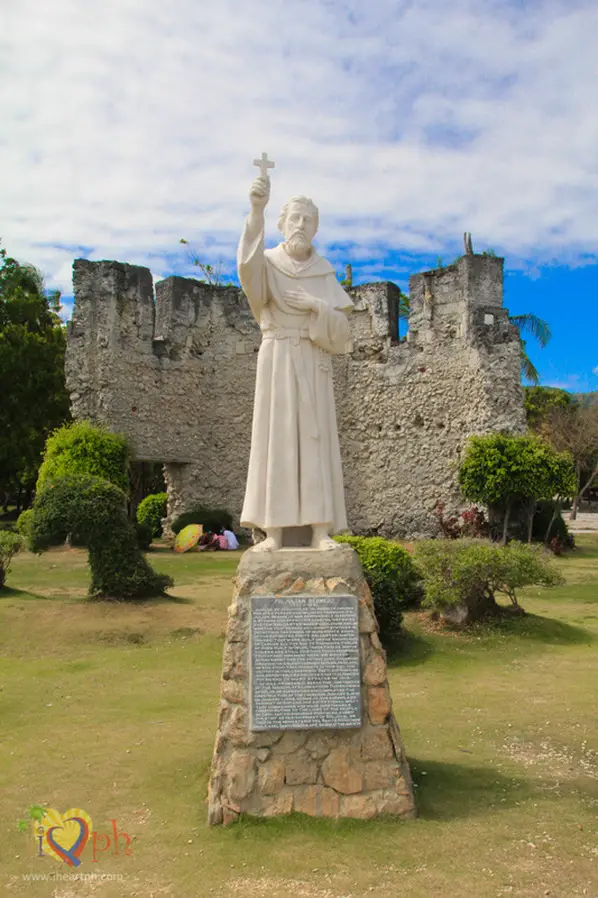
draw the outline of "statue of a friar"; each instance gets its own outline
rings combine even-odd
[[[350,298],[338,283],[333,266],[313,249],[312,240],[318,228],[318,210],[309,197],[294,196],[283,208],[277,225],[285,240],[273,249],[264,249],[264,211],[269,199],[270,184],[265,153],[260,164],[261,175],[254,180],[250,192],[251,210],[245,224],[238,251],[239,279],[263,335],[258,357],[249,469],[241,526],[266,530],[266,539],[253,550],[276,550],[283,546],[283,528],[312,525],[312,548],[333,550],[337,545],[330,537],[347,526],[330,356],[346,352],[349,336],[348,313],[354,308]]]

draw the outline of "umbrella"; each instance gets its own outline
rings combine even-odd
[[[174,547],[174,551],[180,553],[186,552],[197,544],[203,532],[203,526],[199,524],[192,524],[183,528],[176,537]]]

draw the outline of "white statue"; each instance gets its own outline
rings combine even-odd
[[[346,352],[349,333],[347,314],[353,307],[351,299],[338,282],[333,267],[311,247],[318,227],[318,211],[311,199],[301,196],[292,198],[283,208],[277,225],[286,239],[273,249],[264,250],[264,211],[269,199],[270,183],[266,170],[274,165],[264,155],[257,163],[262,174],[252,182],[250,194],[251,207],[238,248],[238,269],[240,281],[263,335],[258,358],[249,470],[241,526],[265,529],[267,537],[254,550],[270,550],[282,548],[284,528],[312,525],[312,547],[320,549],[337,548],[330,535],[347,527],[330,355]]]

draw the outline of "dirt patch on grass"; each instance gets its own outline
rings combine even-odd
[[[243,878],[234,879],[227,882],[222,894],[228,894],[242,898],[296,898],[300,896],[304,898],[352,898],[349,893],[340,893],[328,887],[322,887],[308,882],[296,880],[288,880],[280,878],[265,877],[259,879]]]
[[[598,780],[598,753],[588,747],[586,741],[582,742],[579,750],[575,751],[571,748],[566,746],[557,747],[548,738],[536,743],[512,737],[503,743],[501,750],[506,756],[528,769],[533,768],[548,772],[555,779],[565,780],[586,776]]]

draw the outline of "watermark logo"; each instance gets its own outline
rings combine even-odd
[[[20,821],[18,825],[20,830],[25,832],[31,829],[36,845],[36,853],[39,858],[50,857],[56,861],[67,864],[71,868],[80,867],[82,854],[90,839],[92,850],[92,862],[98,862],[98,855],[112,849],[111,853],[115,855],[123,854],[127,856],[132,856],[131,839],[127,833],[119,832],[116,819],[111,820],[112,828],[111,834],[94,831],[91,816],[82,808],[72,808],[62,813],[54,808],[46,808],[35,804],[28,812],[29,820]],[[122,845],[122,853],[118,845]]]

